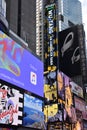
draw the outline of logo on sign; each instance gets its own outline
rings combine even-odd
[[[30,74],[30,80],[32,84],[36,85],[37,83],[37,77],[36,73],[32,72]]]

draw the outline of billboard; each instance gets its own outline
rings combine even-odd
[[[55,122],[56,120],[57,119],[58,121],[58,118],[55,117],[58,112],[58,104],[51,104],[49,105],[45,105],[44,108],[45,122],[49,122],[47,121],[51,122]],[[61,114],[60,117],[61,119]]]
[[[86,105],[85,101],[75,96],[74,95],[75,108],[80,111],[83,112],[87,111],[86,110]]]
[[[83,98],[83,90],[79,85],[72,81],[70,81],[71,89],[72,92],[78,96],[82,98]]]
[[[61,98],[63,101],[65,98],[65,89],[64,80],[64,76],[63,72],[58,71],[57,73],[57,77],[58,87],[58,98]]]
[[[57,86],[56,75],[56,71],[51,71],[44,74],[44,96],[46,100],[45,103],[47,104],[57,102],[58,97],[57,96]]]
[[[23,94],[18,90],[14,88],[18,88],[17,87],[2,80],[0,80],[0,124],[13,125],[15,126],[22,125],[22,118],[23,110],[22,112],[23,108]]]
[[[44,64],[45,62],[44,67],[45,71],[47,70],[51,70],[55,68],[57,68],[57,64],[58,60],[57,61],[58,55],[58,41],[57,28],[56,13],[56,5],[54,4],[49,4],[51,5],[46,5],[45,8],[45,33],[44,31],[45,35],[44,40],[45,41],[44,48],[45,51],[44,56]]]
[[[24,48],[14,41],[9,37],[7,35],[0,31],[0,79],[2,79],[11,83],[31,92],[41,96],[43,96],[43,63],[26,49]]]
[[[43,101],[42,100],[36,97],[34,97],[30,95],[25,93],[24,96],[24,103],[23,118],[23,126],[28,127],[39,129],[45,128],[44,127],[44,112],[43,114],[42,109]]]
[[[63,128],[63,123],[61,122],[56,122],[52,123],[49,123],[48,126],[48,130],[62,130]]]
[[[59,62],[60,60],[59,65],[60,70],[70,77],[77,76],[75,75],[80,75],[81,73],[81,69],[80,58],[80,54],[79,39],[78,30],[78,26],[76,26],[78,25],[74,26],[65,30],[64,30],[60,32],[59,32],[58,36],[59,44],[58,48],[59,46]]]

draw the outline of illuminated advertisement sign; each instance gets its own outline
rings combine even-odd
[[[46,121],[52,122],[56,121],[56,118],[52,118],[58,113],[58,104],[53,104],[49,105],[45,105],[44,108],[45,121],[48,122]],[[60,117],[61,119],[61,116]]]
[[[78,98],[79,97],[74,96],[75,106],[76,109],[82,112],[85,112],[86,110],[86,106],[85,101]]]
[[[70,83],[71,87],[71,91],[78,96],[83,98],[83,89],[78,85],[72,81]]]
[[[56,122],[48,124],[48,130],[62,130],[63,126],[62,122]]]
[[[44,60],[45,58],[45,63],[47,66],[45,67],[48,67],[44,69],[48,70],[52,70],[53,67],[54,69],[57,65],[58,50],[57,44],[58,44],[57,36],[57,32],[56,19],[56,5],[54,4],[50,4],[51,5],[47,5],[45,8],[45,21],[46,19],[45,24],[45,56]]]
[[[22,124],[22,116],[23,100],[23,95],[20,91],[13,88],[13,86],[16,87],[13,85],[8,83],[1,80],[0,81],[0,124],[14,125],[18,126],[16,125]]]
[[[44,113],[42,111],[42,107],[43,101],[38,98],[32,96],[27,94],[24,94],[24,112],[23,116],[24,114],[23,121],[23,126],[28,127],[39,129],[45,128],[44,127]]]
[[[27,50],[25,49],[14,41],[9,37],[2,32],[0,30],[0,79],[2,79],[13,84],[18,86],[22,88],[38,95],[43,96],[43,63],[37,58]]]
[[[81,73],[80,58],[80,54],[79,41],[78,28],[77,26],[73,26],[73,27],[63,30],[64,31],[59,32],[58,37],[59,35],[58,39],[59,43],[58,49],[59,47],[59,62],[60,60],[59,65],[60,70],[70,77],[78,75],[82,74]]]
[[[49,103],[47,104],[52,103],[57,101],[57,88],[56,75],[56,71],[51,71],[44,74],[44,96],[47,100],[46,104],[47,103]]]
[[[66,75],[62,72],[58,70],[57,72],[57,76],[58,88],[58,97],[62,99],[63,100],[65,100],[65,93],[68,86],[71,90],[70,85],[70,83],[71,79]]]
[[[59,121],[63,121],[63,117],[62,108],[62,104],[53,104],[49,105],[45,105],[44,109],[44,113],[46,117],[46,121],[51,122]]]
[[[57,74],[58,87],[58,97],[62,99],[63,101],[65,98],[65,90],[64,81],[64,77],[63,73],[58,71]]]

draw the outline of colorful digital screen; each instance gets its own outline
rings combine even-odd
[[[40,99],[27,94],[24,94],[24,103],[23,118],[23,126],[28,127],[40,129],[42,130],[43,127],[44,129],[44,112],[43,114],[42,109],[43,101]]]
[[[45,37],[44,42],[45,40],[44,45],[44,52],[45,54],[44,57],[45,55],[44,60],[44,64],[45,62],[44,67],[45,72],[47,70],[52,70],[53,68],[57,68],[58,53],[58,43],[57,28],[56,13],[56,6],[53,2],[53,4],[46,5],[45,8],[45,27],[44,25],[45,29],[45,34],[43,35],[45,35],[44,39]]]
[[[57,102],[57,88],[56,75],[56,71],[51,71],[53,72],[48,72],[48,73],[44,75],[44,97],[47,99],[46,104],[53,103],[53,102]]]
[[[22,88],[38,95],[43,96],[43,62],[41,61],[26,49],[25,49],[14,41],[9,37],[7,35],[0,31],[0,79],[2,79],[13,84],[18,86]]]
[[[58,112],[58,104],[53,104],[49,105],[45,105],[44,108],[45,122],[49,122],[47,121],[51,122],[55,122],[56,120],[57,119],[58,121],[58,118],[56,118],[56,116]],[[61,116],[60,117],[61,119]]]
[[[86,110],[86,102],[78,97],[76,96],[74,96],[75,108],[80,111],[83,112],[87,111]]]
[[[58,97],[62,99],[63,101],[65,98],[65,89],[64,80],[64,76],[63,72],[59,72],[58,70],[57,74],[57,78],[58,86]]]
[[[13,85],[8,83],[1,80],[0,81],[0,124],[13,125],[18,126],[16,125],[21,125],[22,123],[23,105],[23,95],[19,90],[12,88],[15,86]]]

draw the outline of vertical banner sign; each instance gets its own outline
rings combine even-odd
[[[49,4],[51,5],[47,5],[45,8],[45,47],[44,51],[45,50],[44,54],[45,68],[44,66],[45,70],[46,71],[55,70],[57,68],[57,64],[58,50],[58,46],[57,31],[57,27],[56,22],[57,24],[56,19],[56,5],[54,4]]]

